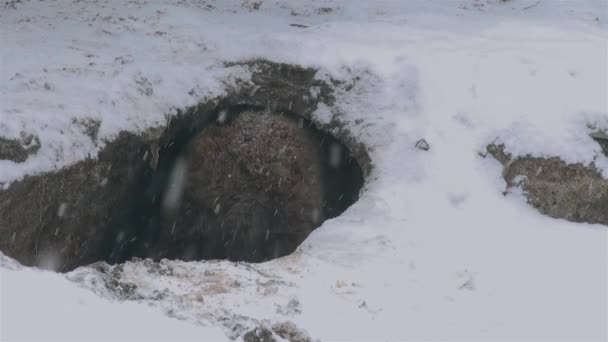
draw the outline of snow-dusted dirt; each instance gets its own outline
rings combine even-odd
[[[487,144],[499,141],[512,153],[560,157],[569,162],[594,163],[608,177],[608,160],[590,137],[590,126],[608,130],[608,1],[511,0],[361,1],[316,0],[28,1],[0,8],[0,136],[13,139],[29,133],[40,137],[41,149],[24,163],[0,161],[0,182],[6,186],[27,174],[53,170],[93,155],[121,130],[140,131],[163,123],[174,111],[223,94],[237,79],[248,81],[248,69],[223,63],[257,58],[318,68],[317,77],[354,81],[352,89],[338,92],[333,106],[321,106],[313,115],[319,123],[337,119],[368,147],[374,167],[359,201],[339,217],[325,222],[291,256],[261,264],[221,262],[136,261],[112,268],[102,265],[80,268],[66,275],[21,266],[3,255],[0,259],[0,335],[1,339],[68,340],[192,340],[237,339],[256,325],[290,321],[318,340],[603,340],[608,338],[608,238],[606,226],[573,223],[544,216],[526,204],[522,194],[503,195],[505,184],[498,161],[479,156]],[[102,121],[98,137],[94,141],[78,123],[87,119]],[[413,147],[423,137],[431,145],[428,152]]]

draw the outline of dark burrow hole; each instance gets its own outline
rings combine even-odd
[[[66,271],[98,261],[118,263],[137,257],[158,260],[163,258],[187,260],[226,259],[236,261],[260,262],[290,254],[325,220],[338,216],[357,200],[364,182],[364,172],[347,147],[331,135],[320,130],[310,121],[291,112],[273,112],[256,106],[233,105],[194,114],[174,116],[165,128],[143,134],[123,133],[103,149],[96,160],[89,159],[59,171],[27,177],[0,192],[0,250],[24,264]]]
[[[134,190],[138,197],[131,206],[125,207],[113,221],[104,245],[106,260],[113,263],[126,261],[134,257],[179,259],[183,260],[222,259],[256,262],[264,261],[291,254],[305,238],[326,219],[336,217],[357,200],[363,184],[362,170],[345,146],[329,135],[317,129],[310,121],[290,113],[272,113],[260,108],[236,106],[218,112],[209,123],[198,131],[186,123],[177,123],[168,136],[161,138],[165,143],[159,147],[157,166],[144,169]],[[155,151],[141,151],[147,160],[156,156]]]

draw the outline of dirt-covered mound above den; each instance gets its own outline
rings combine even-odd
[[[158,238],[167,253],[158,255],[195,259],[221,257],[236,260],[260,260],[285,255],[293,251],[323,219],[324,193],[322,151],[312,132],[300,126],[294,118],[262,112],[246,111],[224,124],[210,126],[192,138],[175,164],[163,202],[163,209],[167,212],[166,224],[174,228],[161,231]]]
[[[521,187],[524,192],[529,204],[536,208],[542,213],[555,218],[560,218],[575,222],[608,225],[608,182],[595,167],[581,164],[569,164],[557,157],[549,158],[538,158],[529,156],[515,157],[504,152],[504,146],[490,145],[486,150],[504,165],[503,176],[507,184],[507,193],[513,188]]]

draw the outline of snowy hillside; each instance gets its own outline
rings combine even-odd
[[[556,156],[569,163],[593,163],[608,178],[608,159],[590,135],[590,127],[608,131],[608,1],[558,0],[377,0],[187,0],[147,1],[78,0],[24,1],[0,3],[0,138],[19,139],[29,135],[38,137],[40,148],[23,163],[0,159],[0,186],[6,187],[27,175],[58,169],[96,154],[123,130],[139,132],[162,124],[177,111],[227,93],[235,84],[251,80],[251,70],[228,62],[262,59],[318,69],[317,78],[352,82],[352,87],[337,89],[335,103],[321,106],[311,115],[319,124],[338,120],[368,151],[373,167],[359,200],[340,216],[322,223],[292,255],[261,264],[208,261],[196,262],[135,260],[119,266],[96,264],[62,274],[23,266],[0,253],[0,339],[5,340],[206,340],[241,339],[250,329],[289,321],[316,340],[608,340],[608,232],[605,226],[549,218],[528,205],[522,192],[503,195],[506,187],[499,161],[481,156],[489,143],[503,143],[512,155]],[[82,122],[100,122],[93,139]],[[427,152],[414,146],[421,138],[430,144]]]

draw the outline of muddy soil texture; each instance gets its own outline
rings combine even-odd
[[[511,189],[521,187],[527,199],[528,203],[544,214],[554,218],[564,219],[572,222],[608,225],[608,179],[604,178],[594,165],[569,164],[557,157],[547,158],[541,158],[529,156],[513,156],[505,152],[504,145],[488,145],[487,152],[504,165],[503,176],[507,184],[506,195]],[[597,142],[605,148],[604,141],[596,138]]]

